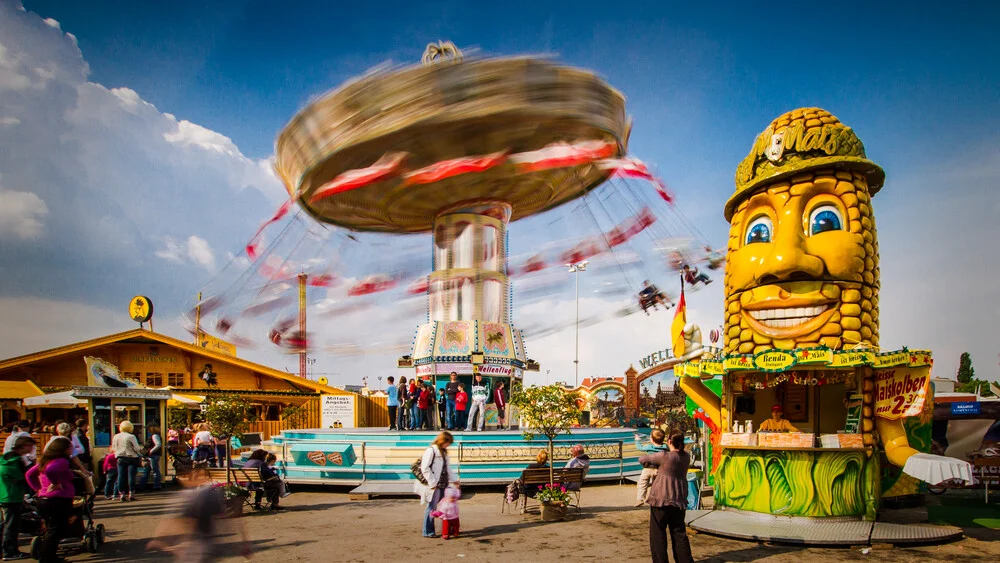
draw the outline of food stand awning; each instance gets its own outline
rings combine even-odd
[[[31,397],[24,399],[23,403],[25,407],[34,408],[71,408],[84,407],[88,404],[86,399],[78,399],[72,395],[73,391],[64,391],[55,393],[47,394]]]

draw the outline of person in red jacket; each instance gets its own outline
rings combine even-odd
[[[497,384],[493,394],[498,416],[498,430],[505,430],[506,406],[507,404],[504,383],[501,379]]]
[[[459,422],[457,428],[465,428],[467,423],[468,411],[468,397],[463,384],[459,384],[455,399],[456,409],[456,417]]]
[[[424,429],[432,429],[431,409],[431,405],[435,404],[433,394],[430,385],[426,383],[422,383],[417,403],[420,411],[420,421],[417,428]]]

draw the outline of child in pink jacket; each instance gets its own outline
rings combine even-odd
[[[459,518],[459,512],[457,503],[461,496],[461,492],[453,486],[448,486],[444,493],[444,497],[439,501],[435,510],[431,512],[431,516],[442,519],[442,539],[446,539],[458,538],[460,525]]]

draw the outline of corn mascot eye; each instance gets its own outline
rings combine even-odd
[[[843,219],[839,210],[836,206],[828,204],[819,206],[810,213],[809,221],[808,234],[811,236],[830,231],[843,230]]]
[[[750,222],[746,231],[745,244],[762,243],[766,243],[771,241],[772,233],[772,222],[770,218],[765,216],[761,216]]]

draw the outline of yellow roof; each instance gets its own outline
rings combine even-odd
[[[260,374],[285,381],[294,387],[311,392],[339,395],[349,395],[353,393],[325,385],[237,357],[219,353],[169,336],[138,328],[132,330],[72,344],[0,361],[0,372],[25,365],[53,359],[76,353],[80,353],[104,346],[133,340],[157,342],[219,362],[251,370]],[[44,394],[39,390],[38,394]]]
[[[0,399],[10,400],[13,399],[22,399],[30,397],[40,396],[45,394],[39,387],[30,380],[24,381],[0,381]]]

